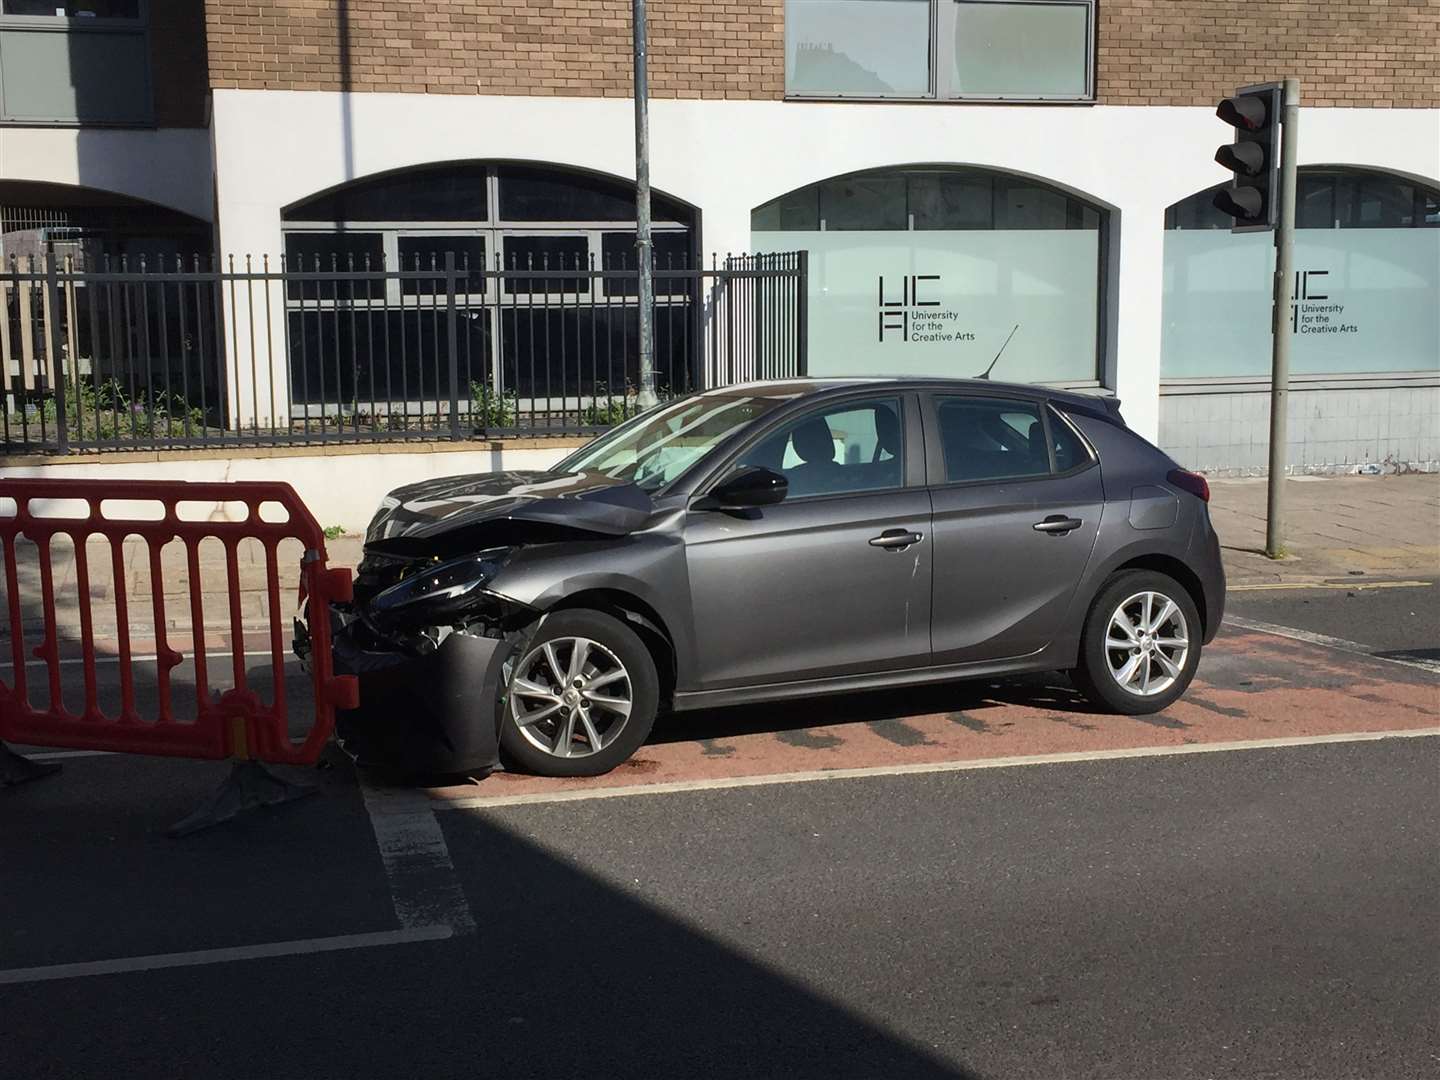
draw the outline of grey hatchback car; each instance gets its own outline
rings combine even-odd
[[[484,772],[499,759],[543,775],[576,776],[607,772],[635,753],[662,712],[1055,669],[1066,671],[1098,709],[1133,714],[1159,712],[1184,692],[1221,620],[1225,589],[1218,542],[1207,513],[1208,485],[1125,426],[1115,399],[978,380],[828,379],[757,383],[708,391],[663,404],[620,426],[546,471],[471,475],[420,482],[388,495],[369,527],[353,600],[332,610],[337,668],[360,676],[362,708],[341,715],[340,740],[361,761],[419,773]]]

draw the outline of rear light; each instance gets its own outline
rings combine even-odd
[[[1207,481],[1202,475],[1189,471],[1176,469],[1169,472],[1167,478],[1169,483],[1196,496],[1208,504],[1210,497],[1210,489]]]

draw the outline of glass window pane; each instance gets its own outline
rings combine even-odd
[[[964,96],[1084,97],[1087,93],[1088,41],[1088,6],[1080,4],[1044,3],[999,3],[956,0],[952,82],[954,93]]]
[[[930,0],[786,0],[787,93],[801,95],[922,96],[929,95]]]
[[[654,269],[660,272],[689,269],[691,263],[689,232],[671,231],[653,233]],[[602,268],[607,269],[635,270],[637,263],[635,255],[635,232],[607,232],[602,235]],[[638,294],[638,278],[616,278],[604,280],[603,291],[605,296],[633,296]],[[678,278],[656,277],[654,281],[655,296],[686,295],[690,286],[687,280]]]
[[[0,119],[16,121],[144,122],[151,116],[151,98],[148,82],[150,48],[144,30],[85,33],[63,32],[17,23],[6,23],[0,33]]]
[[[756,465],[783,472],[789,483],[788,498],[894,489],[903,486],[903,431],[899,399],[889,398],[859,404],[849,403],[825,413],[810,413],[745,451],[736,467]]]
[[[819,229],[819,185],[811,185],[765,204],[752,212],[752,229],[763,231],[797,230],[812,231]]]
[[[862,176],[826,181],[819,185],[820,216],[826,230],[903,230],[907,228],[906,182],[904,175]]]
[[[989,229],[994,227],[993,182],[991,177],[933,173],[911,174],[909,185],[909,205],[915,229],[942,229],[946,230]]]
[[[355,183],[296,205],[282,215],[286,221],[486,221],[485,167],[460,165],[410,170],[403,173]]]
[[[1071,428],[1051,410],[1050,420],[1055,456],[1055,467],[1057,472],[1064,473],[1091,460],[1088,449]]]
[[[936,408],[948,482],[1006,479],[1047,475],[1050,471],[1044,426],[1036,406],[1027,402],[971,398],[945,397],[937,400]]]
[[[585,173],[521,166],[501,166],[498,170],[500,218],[507,221],[546,222],[636,221],[635,189],[631,184]],[[652,218],[658,222],[689,223],[693,214],[684,205],[663,195],[652,193]]]
[[[397,238],[400,270],[443,270],[446,253],[453,252],[457,269],[470,271],[468,276],[456,285],[459,291],[471,295],[483,295],[485,291],[485,237],[470,235],[429,235],[425,236],[401,236]],[[401,279],[401,293],[429,295],[436,292],[444,294],[444,280]]]
[[[1297,202],[1295,220],[1295,228],[1318,229],[1328,229],[1336,226],[1335,179],[1333,175],[1307,175],[1302,173],[1297,176]]]
[[[505,270],[521,269],[550,271],[590,269],[587,236],[548,235],[544,236],[506,236],[503,241],[504,265]],[[553,278],[506,277],[505,293],[589,293],[589,277]]]
[[[0,0],[0,14],[13,15],[82,18],[116,18],[135,19],[140,17],[140,0],[64,0]]]
[[[1066,196],[1056,191],[1036,185],[1002,178],[996,180],[995,229],[1066,229],[1069,221]]]
[[[1368,228],[1389,228],[1410,227],[1414,222],[1414,185],[1392,177],[1374,174],[1365,176],[1352,176],[1354,195],[1353,208],[1348,221],[1342,219],[1341,227]]]
[[[382,270],[384,266],[382,233],[376,232],[334,233],[292,233],[285,234],[286,269],[290,271],[311,272]],[[286,295],[291,299],[347,299],[383,296],[383,280],[370,281],[319,281],[289,282]]]

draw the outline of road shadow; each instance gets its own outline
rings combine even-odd
[[[655,744],[781,732],[834,725],[856,724],[936,714],[973,713],[987,709],[1018,705],[1055,713],[1099,713],[1062,673],[1050,672],[999,681],[977,680],[941,683],[917,687],[871,691],[662,715],[649,742]]]

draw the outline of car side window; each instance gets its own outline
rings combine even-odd
[[[947,482],[1009,479],[1049,475],[1050,457],[1046,443],[1045,427],[1038,404],[1023,401],[975,397],[939,396],[935,401]]]
[[[900,398],[886,398],[839,404],[827,409],[808,413],[766,437],[743,453],[737,467],[760,465],[783,473],[789,483],[788,498],[855,493],[903,487],[903,416]]]
[[[1055,468],[1058,473],[1063,473],[1091,460],[1090,452],[1068,424],[1051,410],[1051,431],[1054,444]]]

